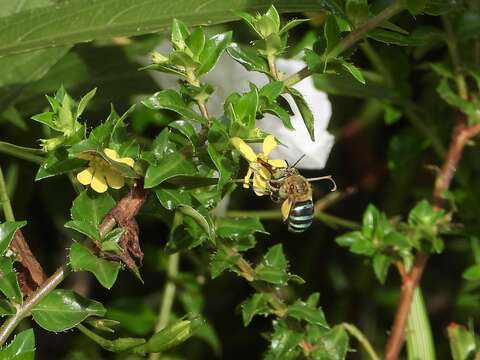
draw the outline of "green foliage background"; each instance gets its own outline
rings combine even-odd
[[[14,231],[21,227],[32,250],[49,275],[69,257],[74,273],[20,324],[15,342],[0,352],[7,359],[15,359],[15,345],[30,360],[36,347],[36,359],[132,359],[152,351],[168,349],[162,358],[181,359],[299,358],[340,359],[349,348],[348,359],[369,359],[362,347],[338,325],[344,322],[355,324],[382,355],[402,284],[393,264],[401,261],[408,269],[417,253],[431,254],[421,285],[433,335],[436,359],[466,359],[480,351],[474,333],[478,313],[480,274],[478,162],[478,146],[467,146],[451,188],[441,195],[447,200],[443,210],[437,212],[429,202],[439,166],[443,163],[455,124],[462,118],[468,126],[480,121],[480,12],[476,1],[382,1],[341,0],[274,1],[284,23],[295,18],[311,18],[292,29],[287,40],[283,33],[274,39],[256,30],[253,15],[267,11],[271,1],[210,1],[178,0],[174,2],[113,0],[89,1],[32,0],[17,3],[0,0],[0,161],[17,221],[0,224],[1,290],[5,297],[0,303],[4,317],[14,311],[10,302],[19,303],[22,296],[6,253]],[[250,216],[241,222],[227,217],[214,219],[203,205],[234,190],[228,180],[243,176],[244,163],[228,143],[232,135],[260,142],[265,137],[254,128],[261,109],[248,112],[252,101],[230,96],[229,128],[191,111],[190,103],[211,91],[190,79],[182,94],[159,88],[151,76],[154,70],[177,72],[176,64],[192,64],[181,54],[142,72],[139,58],[148,56],[163,39],[169,38],[174,17],[192,29],[201,24],[207,35],[225,34],[216,49],[221,53],[231,41],[258,51],[249,66],[269,73],[268,56],[292,57],[307,46],[305,57],[317,87],[329,94],[333,111],[329,129],[337,139],[325,170],[301,172],[305,177],[333,174],[341,193],[356,190],[318,214],[310,230],[300,235],[288,234],[275,204],[239,187],[231,193],[230,215]],[[121,264],[96,256],[82,240],[85,236],[101,242],[104,250],[114,252],[123,230],[116,228],[105,237],[98,228],[103,218],[126,191],[94,196],[91,190],[76,195],[68,176],[50,176],[69,170],[77,172],[86,162],[71,158],[88,152],[106,158],[101,149],[111,146],[123,156],[133,156],[145,168],[138,170],[110,161],[131,183],[141,173],[151,194],[138,217],[141,245],[145,255],[143,266],[120,272]],[[198,172],[179,144],[200,148],[198,158],[212,166],[204,171],[202,181],[211,180],[213,168],[221,172],[210,199],[199,199],[164,184],[174,178],[187,187],[187,177]],[[357,31],[383,9],[398,6],[404,9],[350,48],[341,48],[349,31]],[[167,284],[177,287],[169,327],[158,333],[158,315]],[[231,245],[253,265],[258,286],[249,287],[247,275],[227,261]],[[47,139],[42,148],[70,159],[63,169],[39,168],[45,157],[37,140]],[[178,117],[200,122],[209,132],[182,130],[167,126]],[[192,61],[196,80],[214,64],[205,60],[208,52]],[[303,338],[325,350],[307,355],[298,345]],[[328,194],[326,186],[314,185],[314,202]],[[85,106],[74,102],[96,87],[96,93]],[[172,253],[181,249],[179,272],[172,270]],[[66,300],[80,304],[75,314],[62,305]],[[305,107],[302,116],[311,132],[311,116]],[[284,346],[265,355],[275,339]],[[288,309],[279,307],[272,293],[288,303]],[[68,132],[57,121],[69,115]],[[51,111],[45,94],[58,98]],[[62,85],[73,102],[66,105]],[[452,322],[469,325],[469,329],[454,326],[447,327]],[[289,77],[278,92],[288,90]],[[60,332],[83,322],[75,331]],[[92,330],[110,340],[96,339]],[[413,356],[412,341],[409,337],[409,356]],[[60,150],[52,151],[57,141],[62,143]],[[51,310],[64,311],[59,319]],[[218,236],[227,246],[214,243]],[[67,106],[71,115],[61,114]]]

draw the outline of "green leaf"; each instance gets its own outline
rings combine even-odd
[[[205,33],[202,28],[196,28],[186,39],[186,44],[187,46],[193,54],[193,57],[197,60],[199,60],[200,55],[202,51],[204,48],[206,40],[205,35]]]
[[[392,44],[400,46],[430,46],[433,44],[441,42],[443,37],[443,33],[436,28],[423,28],[419,27],[413,32],[407,35],[396,32],[377,28],[373,30],[368,33],[368,37],[380,42],[388,44]]]
[[[221,237],[233,240],[238,240],[252,235],[257,232],[268,234],[265,230],[261,222],[256,218],[218,218],[216,224],[217,231],[217,235]]]
[[[219,173],[219,178],[217,187],[220,192],[226,184],[230,181],[235,170],[233,163],[227,158],[218,152],[213,144],[209,143],[207,149],[208,153]]]
[[[24,54],[19,54],[10,56],[0,57],[0,68],[3,70],[0,73],[0,113],[19,99],[21,94],[33,83],[40,79],[63,57],[67,54],[70,48],[69,45],[51,49],[44,49]]]
[[[236,43],[231,43],[227,49],[227,53],[235,60],[243,66],[249,71],[256,71],[264,73],[269,75],[269,67],[267,61],[262,57],[257,54],[256,50],[250,47],[246,46],[242,46]]]
[[[281,81],[271,81],[260,89],[259,91],[259,95],[264,97],[267,98],[268,102],[271,103],[275,101],[282,93],[284,89],[284,83]]]
[[[285,256],[283,252],[283,248],[282,244],[277,244],[269,249],[263,258],[261,263],[255,268],[255,279],[264,281],[278,285],[285,285],[287,282],[289,277],[287,271],[288,263]]]
[[[10,302],[5,299],[0,299],[0,317],[9,316],[13,315],[16,313],[16,309]],[[1,355],[1,351],[0,353]]]
[[[163,207],[168,210],[173,210],[179,206],[183,204],[187,205],[191,205],[191,197],[188,192],[181,188],[178,189],[174,188],[167,188],[157,187],[155,189],[155,193],[158,199]]]
[[[96,93],[97,88],[95,88],[89,92],[81,98],[78,104],[76,115],[75,114],[76,118],[80,117],[83,112],[88,105],[88,104],[95,95]]]
[[[312,141],[315,141],[314,126],[314,117],[312,112],[304,98],[302,94],[297,90],[291,87],[286,90],[292,97],[298,108],[302,116],[303,121]]]
[[[35,177],[35,181],[58,175],[63,174],[77,170],[81,168],[86,164],[86,160],[76,159],[72,159],[68,157],[68,152],[64,148],[60,148],[54,151],[49,152],[47,157],[42,164],[39,169]]]
[[[98,228],[89,222],[85,221],[76,220],[72,220],[64,224],[64,227],[74,230],[92,239],[96,240],[100,240],[100,234]]]
[[[422,13],[427,5],[428,1],[429,0],[406,0],[406,7],[409,12],[414,16]]]
[[[197,76],[201,76],[208,73],[216,64],[220,56],[226,48],[230,45],[232,37],[232,33],[230,30],[229,32],[218,34],[207,40],[200,56],[201,65],[197,68],[196,73]]]
[[[349,341],[347,333],[342,325],[338,325],[333,328],[327,332],[322,335],[320,339],[320,343],[317,350],[312,352],[312,358],[317,359],[345,359],[349,348],[348,343]]]
[[[427,2],[424,11],[427,14],[435,16],[442,15],[446,14],[457,9],[460,4],[457,0],[427,0]]]
[[[26,225],[27,221],[6,221],[0,225],[0,256],[4,255],[6,250],[8,249],[16,231]]]
[[[287,316],[294,318],[298,320],[303,320],[309,323],[321,326],[327,329],[329,328],[324,314],[321,308],[316,308],[316,306],[307,303],[300,300],[296,300],[293,304],[288,307]]]
[[[464,113],[469,116],[471,122],[476,122],[480,121],[480,112],[479,107],[472,102],[464,99],[454,93],[450,87],[448,83],[448,79],[443,78],[440,82],[437,88],[437,91],[442,99],[450,105],[457,108]]]
[[[109,289],[113,286],[117,278],[121,266],[119,263],[103,259],[96,256],[87,248],[79,243],[75,243],[71,246],[69,255],[71,268],[75,271],[88,271],[93,273],[102,286]]]
[[[480,280],[480,264],[476,264],[476,265],[471,266],[465,270],[462,276],[464,279],[472,281],[476,281]]]
[[[146,172],[144,188],[152,188],[167,180],[180,176],[193,175],[197,173],[196,167],[179,152],[175,152],[164,156],[158,166],[152,165],[149,166]]]
[[[241,306],[242,310],[242,314],[244,326],[248,326],[254,316],[259,314],[266,315],[271,312],[269,305],[269,297],[270,295],[262,293],[258,293],[253,295],[248,299],[243,302]]]
[[[32,312],[33,319],[43,328],[49,331],[54,331],[54,332],[67,330],[74,327],[90,316],[104,316],[106,311],[102,304],[96,301],[84,298],[70,290],[55,289],[33,307]]]
[[[234,270],[235,266],[235,258],[228,255],[222,249],[218,249],[213,255],[210,260],[210,271],[212,279],[214,279],[224,272],[226,270]]]
[[[91,192],[85,190],[80,193],[74,201],[71,210],[71,216],[74,221],[82,222],[86,222],[96,228],[101,223],[103,219],[116,204],[114,199],[107,193],[100,194]]]
[[[363,84],[365,84],[365,80],[362,73],[360,69],[353,64],[349,63],[345,61],[341,61],[341,65],[359,82]]]
[[[235,0],[226,2],[222,0],[215,0],[199,7],[197,0],[184,0],[175,2],[166,7],[163,3],[153,4],[148,0],[137,0],[134,5],[128,0],[104,0],[97,2],[91,2],[83,0],[73,1],[40,8],[33,11],[26,11],[3,18],[0,22],[0,56],[19,52],[30,51],[54,45],[58,46],[100,39],[108,39],[118,36],[129,36],[157,32],[164,32],[169,29],[173,18],[180,18],[190,26],[206,24],[210,25],[227,22],[238,19],[237,11],[261,11],[269,6],[272,2],[263,0],[254,4],[243,0]],[[318,11],[322,4],[325,8],[332,7],[336,12],[342,9],[332,1],[326,1],[319,3],[315,0],[305,0],[294,5],[286,0],[281,0],[274,3],[280,12],[291,12]],[[36,31],[30,32],[34,26]],[[23,24],[30,24],[26,28]]]
[[[455,323],[452,323],[447,327],[450,344],[450,349],[452,354],[453,360],[467,360],[475,357],[476,354],[478,354],[478,348],[477,350],[475,335],[464,327]]]
[[[187,205],[183,204],[178,207],[178,209],[182,214],[190,217],[195,220],[195,221],[203,230],[208,235],[211,240],[213,240],[215,235],[214,230],[213,222],[210,215],[206,210],[199,207],[196,209]]]
[[[172,22],[171,37],[171,41],[173,45],[174,45],[176,49],[184,49],[186,45],[186,41],[190,34],[190,33],[187,27],[184,22],[178,20],[178,19],[174,18]]]
[[[146,100],[142,101],[145,106],[151,109],[165,109],[173,111],[180,115],[182,119],[196,121],[200,123],[206,123],[206,119],[199,115],[188,106],[177,92],[168,88],[167,90],[163,90],[154,94]]]
[[[369,18],[369,9],[368,4],[366,0],[347,0],[345,4],[346,12],[349,19],[355,24],[360,24]]]
[[[195,331],[202,323],[201,319],[195,318],[191,320],[183,320],[181,319],[167,326],[163,329],[153,335],[147,342],[147,343],[135,349],[135,353],[139,354],[152,353],[157,353],[162,352],[179,345],[184,342],[193,335]]]
[[[13,300],[18,303],[22,303],[22,293],[21,293],[17,278],[17,274],[13,267],[13,260],[8,257],[0,257],[0,274],[2,275],[0,278],[0,290],[8,299]]]
[[[285,321],[279,321],[274,323],[274,331],[270,339],[270,345],[268,353],[264,358],[266,360],[293,360],[301,358],[301,351],[299,345],[305,334],[293,330],[289,328]]]
[[[430,203],[426,200],[421,200],[423,201],[418,202],[414,208],[410,212],[408,217],[408,221],[410,225],[414,226],[418,226],[433,227],[437,225],[439,221],[441,221],[444,215],[444,211],[438,211],[434,209]]]
[[[254,129],[256,122],[256,117],[259,101],[259,96],[257,88],[254,86],[252,86],[250,91],[246,93],[239,97],[236,97],[230,104],[231,113],[232,121],[237,122],[243,125],[249,129]],[[227,105],[232,97],[229,97],[226,102]]]
[[[376,254],[373,258],[373,267],[375,275],[382,285],[383,284],[384,284],[391,263],[391,259],[388,256],[380,254]]]
[[[340,30],[336,19],[334,15],[329,15],[325,23],[324,30],[324,34],[326,41],[326,45],[325,54],[329,54],[335,47],[339,43],[341,38],[340,35]]]
[[[295,27],[303,23],[310,21],[310,19],[293,19],[288,22],[282,27],[279,33],[279,35],[282,35],[286,33]]]
[[[3,360],[34,360],[35,356],[35,338],[33,329],[30,328],[21,332],[17,334],[14,338],[7,346],[0,350],[0,358]]]

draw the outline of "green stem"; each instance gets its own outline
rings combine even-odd
[[[325,55],[323,61],[320,62],[323,63],[329,59],[336,57],[346,50],[353,46],[356,42],[365,37],[367,33],[376,27],[404,9],[402,1],[397,0],[392,4],[351,32],[336,45],[329,53]],[[292,86],[315,72],[305,67],[298,72],[292,75],[285,80],[285,86]]]
[[[359,46],[367,57],[375,69],[381,74],[386,85],[390,88],[392,88],[394,84],[392,76],[389,70],[385,65],[381,58],[375,50],[366,39]]]
[[[343,323],[342,325],[363,347],[369,356],[371,360],[380,360],[380,358],[375,351],[366,337],[355,325],[347,323]]]
[[[174,281],[178,274],[179,266],[179,253],[176,253],[169,256],[168,262],[167,275],[167,281],[164,290],[162,299],[157,323],[155,327],[155,333],[160,331],[167,326],[173,305],[175,296],[176,288],[175,281]],[[161,353],[151,353],[148,360],[155,360],[160,359]]]
[[[408,319],[406,336],[408,360],[416,360],[420,359],[425,360],[435,360],[435,350],[428,316],[422,294],[421,289],[417,287],[414,294],[409,313]]]
[[[282,217],[281,213],[277,210],[266,210],[262,211],[228,211],[225,216],[228,217],[254,217],[265,220],[280,220]],[[347,220],[333,215],[327,214],[323,212],[317,212],[315,215],[316,218],[324,223],[329,226],[334,227],[334,228],[338,226],[350,229],[359,229],[361,225],[353,221]]]
[[[450,21],[447,16],[443,16],[442,19],[446,32],[447,36],[446,41],[449,52],[452,62],[454,70],[455,76],[454,76],[459,96],[464,100],[468,100],[469,96],[466,81],[462,73],[461,61],[457,45],[458,43],[456,38]]]
[[[268,55],[267,58],[268,63],[271,75],[275,80],[279,80],[279,76],[275,62],[276,60],[274,55]]]
[[[26,300],[17,310],[16,314],[7,319],[2,325],[0,329],[0,347],[3,346],[11,334],[22,320],[29,315],[33,307],[38,303],[61,283],[68,273],[68,270],[66,266],[62,266],[51,276],[29,297]]]
[[[81,324],[79,324],[75,327],[86,336],[96,343],[103,347],[107,347],[110,341],[100,336]]]
[[[34,163],[41,164],[43,161],[45,159],[37,154],[43,153],[40,151],[42,150],[30,148],[18,146],[7,142],[0,141],[0,152],[17,158],[29,161]]]
[[[2,204],[4,216],[6,221],[15,221],[15,219],[12,208],[5,181],[3,173],[1,166],[0,167],[0,201]]]

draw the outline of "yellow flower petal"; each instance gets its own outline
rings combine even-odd
[[[118,161],[119,157],[118,153],[114,150],[109,148],[106,148],[103,150],[106,156],[115,161]]]
[[[91,183],[94,171],[94,168],[90,167],[86,169],[77,174],[77,179],[81,184],[86,185],[90,185],[90,183]]]
[[[127,165],[133,168],[134,164],[134,160],[132,158],[128,157],[122,157],[124,158],[120,158],[117,160],[116,161]]]
[[[242,139],[237,137],[233,137],[230,141],[237,150],[250,162],[255,162],[257,158],[257,156],[251,147],[246,144]]]
[[[109,187],[113,188],[114,189],[119,189],[123,187],[125,183],[125,181],[123,177],[117,172],[111,169],[106,169],[105,172],[105,176]]]
[[[250,188],[250,179],[253,173],[253,171],[249,166],[249,168],[245,177],[244,178],[244,182],[243,187],[246,188]]]
[[[105,155],[112,160],[118,162],[125,164],[131,167],[135,166],[134,165],[134,161],[132,158],[128,157],[124,157],[120,158],[117,152],[117,151],[114,150],[109,148],[105,148],[104,151]]]
[[[282,159],[270,159],[272,160],[268,160],[268,163],[273,166],[277,168],[284,168],[288,167],[288,165],[286,161]]]
[[[274,148],[277,147],[277,143],[273,135],[269,135],[264,139],[262,149],[263,154],[267,157]]]
[[[99,193],[104,193],[108,188],[106,181],[104,172],[100,170],[97,168],[95,171],[90,185],[91,185],[92,189]]]
[[[253,181],[253,188],[256,195],[261,196],[265,195],[267,192],[268,186],[268,182],[265,180],[260,176],[256,174],[254,174]]]
[[[262,196],[268,193],[269,193],[269,181],[271,177],[271,175],[269,171],[262,166],[257,167],[259,168],[254,169],[253,184],[254,191],[258,196]]]

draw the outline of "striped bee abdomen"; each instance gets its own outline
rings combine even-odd
[[[314,215],[314,208],[312,200],[308,200],[306,201],[298,202],[294,204],[291,209],[289,214],[288,221],[288,229],[290,232],[299,233],[305,231],[312,223]]]
[[[270,192],[270,196],[272,200],[273,201],[278,203],[281,199],[280,197],[279,190],[281,185],[281,181],[271,181],[269,182]]]

